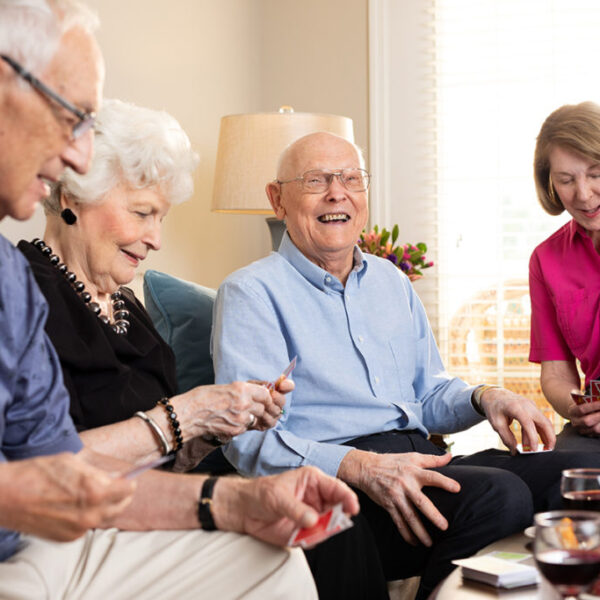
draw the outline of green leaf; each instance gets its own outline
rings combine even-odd
[[[390,237],[390,232],[388,231],[384,228],[381,238],[381,245],[385,246],[389,237]]]
[[[416,244],[417,248],[419,248],[420,251],[424,253],[427,251],[427,246],[425,243],[421,242],[420,242]]]
[[[395,224],[392,231],[392,244],[394,244],[398,238],[399,234],[399,226],[396,224]]]

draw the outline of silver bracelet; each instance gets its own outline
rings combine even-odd
[[[138,411],[133,415],[140,418],[147,423],[154,433],[160,442],[162,447],[162,451],[163,455],[170,454],[172,450],[171,446],[164,433],[158,424],[154,420],[154,419],[144,412]]]

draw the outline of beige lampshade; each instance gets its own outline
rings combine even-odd
[[[282,107],[279,112],[231,115],[223,117],[221,121],[215,171],[212,210],[219,212],[236,212],[260,214],[273,214],[265,192],[266,183],[275,179],[277,163],[280,153],[294,140],[309,133],[320,131],[328,131],[354,142],[352,119],[346,117],[326,114],[298,113],[289,107]]]

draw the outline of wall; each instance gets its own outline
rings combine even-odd
[[[276,110],[282,104],[289,104],[299,111],[329,112],[354,118],[356,140],[365,148],[367,141],[367,0],[158,0],[87,0],[97,11],[103,24],[97,36],[107,63],[106,97],[116,97],[170,112],[180,121],[202,159],[195,177],[196,190],[192,200],[176,207],[169,214],[163,227],[163,249],[146,260],[143,268],[156,268],[215,288],[228,273],[270,252],[269,234],[263,216],[210,213],[212,183],[220,117],[227,114]],[[39,214],[29,223],[19,223],[6,219],[0,223],[0,232],[15,241],[23,237],[28,239],[43,232],[43,216]]]
[[[263,0],[261,12],[263,34],[261,44],[262,71],[261,76],[261,100],[264,110],[273,110],[285,103],[300,111],[339,114],[354,119],[355,140],[364,150],[368,150],[368,0]]]

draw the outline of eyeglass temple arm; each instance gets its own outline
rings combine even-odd
[[[83,121],[87,116],[87,115],[69,102],[57,94],[40,80],[9,57],[5,55],[0,55],[0,57],[12,67],[15,72],[35,88],[41,90],[59,104],[76,115]]]

